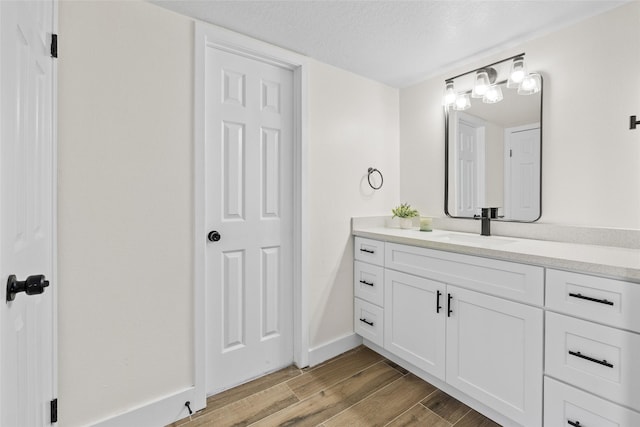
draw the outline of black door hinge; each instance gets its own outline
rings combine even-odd
[[[52,58],[56,58],[58,57],[57,34],[52,34],[51,47],[50,51],[51,55]]]
[[[57,422],[58,420],[58,404],[57,399],[58,398],[54,399],[50,402],[50,419],[52,424]]]

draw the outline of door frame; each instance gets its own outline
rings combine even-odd
[[[52,387],[52,398],[57,400],[58,394],[58,299],[58,267],[57,263],[58,257],[58,244],[57,233],[58,217],[57,213],[58,187],[57,171],[58,159],[58,117],[57,113],[58,97],[58,59],[51,57],[51,64],[51,175],[50,180],[51,190],[51,275],[49,279],[51,286],[45,291],[51,294],[52,309],[51,313],[52,343],[51,353]],[[50,33],[47,40],[49,47],[52,42],[52,34],[58,34],[58,0],[50,0],[52,9],[51,35]],[[0,128],[3,121],[0,117]],[[0,58],[0,62],[8,59]],[[0,7],[0,16],[2,12]]]
[[[194,234],[194,338],[195,360],[194,385],[198,400],[195,405],[198,409],[204,408],[206,399],[206,305],[205,300],[207,231],[205,227],[205,116],[204,79],[206,48],[211,47],[290,69],[293,73],[293,231],[293,324],[294,363],[299,367],[305,367],[309,365],[308,277],[309,259],[308,197],[305,190],[308,186],[307,162],[308,154],[308,69],[306,57],[249,37],[207,23],[195,22],[194,61],[194,100],[194,201],[195,211]]]

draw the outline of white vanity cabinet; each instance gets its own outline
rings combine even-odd
[[[640,319],[638,311],[634,309],[639,297],[640,284],[570,272],[548,269],[546,278],[547,296],[545,362],[545,425],[555,425],[640,426],[640,390]]]
[[[384,243],[384,298],[382,303],[384,323],[383,348],[427,374],[446,383],[459,391],[523,426],[542,426],[543,346],[543,313],[540,307],[543,301],[543,268],[399,244]],[[359,247],[356,243],[356,260]]]

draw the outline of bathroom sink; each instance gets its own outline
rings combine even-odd
[[[433,240],[443,242],[461,244],[483,246],[499,246],[517,242],[517,240],[507,238],[492,236],[486,236],[467,234],[455,234],[452,233],[435,236],[433,236]]]

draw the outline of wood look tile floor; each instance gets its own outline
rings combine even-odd
[[[263,427],[286,426],[348,427],[355,426],[369,427],[380,426],[396,427],[413,426],[454,427],[500,427],[496,423],[364,346],[361,346],[315,367],[301,370],[292,366],[213,396],[207,399],[207,408],[187,418],[174,423],[168,427],[223,427],[258,426]]]

